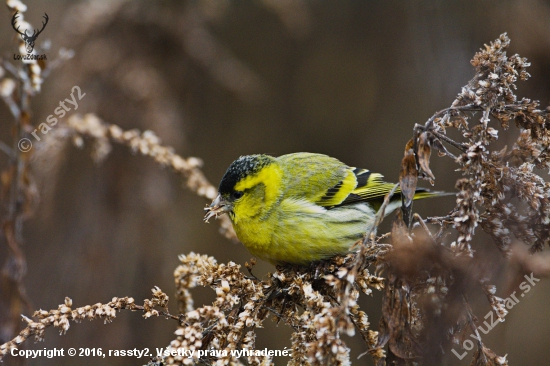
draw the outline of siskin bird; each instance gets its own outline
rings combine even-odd
[[[349,253],[350,248],[368,232],[374,223],[376,213],[387,193],[393,188],[395,184],[383,182],[383,175],[366,170],[350,167],[336,159],[326,155],[310,153],[295,153],[276,157],[261,154],[242,156],[230,165],[220,183],[217,196],[206,210],[205,220],[227,213],[240,240],[253,255],[274,264],[289,264],[304,265],[336,255]],[[446,193],[417,189],[414,199],[419,199],[440,196]],[[402,204],[398,194],[385,209],[387,215]]]

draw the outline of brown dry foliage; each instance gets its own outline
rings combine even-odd
[[[255,353],[256,330],[269,318],[292,328],[290,365],[350,365],[349,349],[341,336],[358,333],[368,347],[368,353],[378,365],[438,364],[442,358],[442,349],[449,350],[453,342],[476,330],[476,319],[467,301],[466,289],[476,285],[486,295],[492,308],[503,318],[506,311],[493,286],[486,283],[479,272],[467,270],[476,253],[471,245],[478,226],[490,235],[505,256],[512,240],[523,241],[535,254],[550,242],[550,185],[534,169],[550,169],[548,110],[538,109],[538,102],[515,97],[515,82],[529,78],[525,68],[530,65],[523,57],[505,55],[510,41],[505,33],[474,56],[475,76],[462,90],[450,107],[435,114],[423,125],[415,125],[413,137],[406,147],[400,175],[404,204],[394,221],[391,233],[375,236],[385,205],[380,210],[375,227],[366,235],[357,252],[304,267],[277,267],[275,272],[260,280],[252,274],[253,263],[247,265],[248,275],[235,263],[219,263],[212,257],[192,253],[180,256],[181,263],[174,273],[179,314],[173,315],[168,312],[168,296],[158,288],[153,288],[153,298],[138,306],[131,297],[113,298],[111,302],[74,308],[69,298],[55,310],[34,312],[33,319],[22,316],[28,325],[12,340],[0,346],[0,360],[32,336],[42,342],[45,329],[52,326],[64,334],[73,322],[96,319],[112,322],[119,310],[143,311],[145,317],[162,316],[177,321],[176,338],[165,348],[169,353],[178,349],[214,351],[199,358],[170,355],[151,360],[150,364],[272,365],[273,357]],[[5,63],[1,70],[0,92],[16,119],[13,148],[4,147],[10,154],[10,165],[2,172],[2,192],[5,209],[3,230],[11,253],[1,274],[13,316],[1,325],[13,328],[26,300],[23,284],[25,261],[20,245],[22,223],[33,207],[35,191],[29,171],[29,154],[21,153],[15,144],[33,129],[27,110],[29,99],[39,92],[43,74],[49,66],[32,61],[18,69]],[[184,159],[162,144],[152,131],[124,131],[116,125],[108,125],[94,115],[74,115],[60,128],[59,139],[70,138],[79,147],[88,139],[94,144],[93,158],[100,161],[109,154],[111,142],[122,144],[183,175],[190,190],[203,197],[212,199],[217,192],[200,171],[201,161],[195,158]],[[455,185],[458,190],[455,208],[446,216],[423,219],[412,212],[412,196],[419,178],[435,180],[429,164],[433,149],[455,162],[464,175]],[[382,318],[377,330],[372,329],[366,313],[358,307],[359,294],[370,295],[373,289],[383,291]],[[471,365],[507,365],[506,357],[498,357],[479,340]],[[495,151],[490,148],[500,132],[510,129],[510,121],[520,130],[517,141],[511,148]],[[190,290],[198,285],[215,290],[216,298],[212,304],[195,307]],[[460,142],[447,137],[448,129],[457,129],[464,136]],[[226,236],[235,238],[229,220],[220,221]],[[240,359],[230,354],[232,350],[251,351]],[[18,10],[19,2],[10,1],[12,13]],[[428,223],[440,228],[435,234],[427,228]],[[449,244],[448,236],[456,237]]]

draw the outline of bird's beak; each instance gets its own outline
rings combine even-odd
[[[209,206],[205,207],[205,211],[207,211],[204,217],[204,222],[208,222],[209,219],[213,217],[217,218],[219,216],[231,211],[232,207],[230,203],[225,200],[219,193],[218,195],[212,202]]]

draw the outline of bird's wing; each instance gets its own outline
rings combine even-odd
[[[358,186],[358,177],[352,168],[348,168],[345,175],[343,179],[336,184],[326,190],[323,195],[319,197],[315,203],[321,206],[326,207],[333,207],[341,205],[344,202],[352,195],[354,191]]]
[[[278,159],[285,170],[285,179],[284,186],[286,198],[304,199],[312,203],[325,207],[333,206],[339,203],[345,199],[357,185],[356,177],[348,166],[336,159],[322,154],[304,153],[295,153],[281,156]]]
[[[325,207],[334,207],[364,201],[381,200],[394,186],[394,184],[384,182],[381,174],[371,172],[365,169],[348,168],[347,174],[345,178],[327,190],[324,196],[315,203]]]
[[[336,159],[325,155],[308,153],[296,153],[282,156],[278,158],[289,171],[284,175],[290,178],[285,182],[286,196],[303,199],[323,207],[329,209],[360,202],[369,202],[374,208],[379,207],[385,197],[393,188],[396,184],[384,182],[381,174],[372,172],[368,170],[349,167]],[[443,192],[432,192],[422,188],[417,188],[414,199],[419,199],[443,195]],[[397,187],[393,200],[400,200],[401,187]]]
[[[395,184],[383,181],[383,175],[371,172],[365,169],[349,168],[349,173],[347,177],[342,181],[328,190],[324,198],[316,203],[330,209],[341,206],[361,202],[369,202],[373,208],[378,209],[386,195],[394,188]],[[453,193],[448,193],[436,191],[431,191],[420,187],[415,190],[414,200],[439,196],[451,195]],[[399,201],[401,198],[401,190],[398,185],[391,200],[392,201]],[[354,175],[355,179],[349,179],[349,175]],[[351,186],[353,180],[357,182],[355,186]]]
[[[357,178],[358,183],[354,190],[339,204],[341,205],[364,201],[369,201],[382,200],[386,194],[387,194],[394,188],[395,184],[382,181],[383,175],[371,172],[365,169],[354,169],[353,171]],[[395,192],[398,195],[401,191],[398,186]]]

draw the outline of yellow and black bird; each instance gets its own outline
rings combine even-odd
[[[393,188],[394,184],[384,182],[381,174],[351,167],[327,155],[301,152],[275,157],[263,154],[242,156],[230,165],[220,183],[217,196],[207,210],[204,221],[224,213],[228,214],[239,239],[252,254],[273,264],[291,264],[304,265],[340,254],[347,254],[350,249],[373,225],[376,213],[387,193]],[[414,200],[439,196],[446,193],[417,189]],[[385,210],[387,215],[402,204],[399,193]]]

